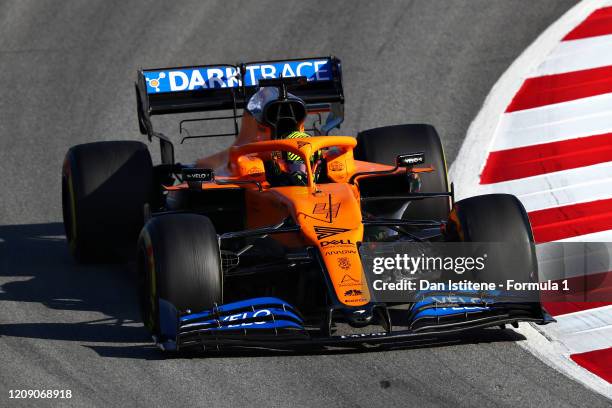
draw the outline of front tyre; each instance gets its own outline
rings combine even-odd
[[[515,196],[507,194],[488,194],[467,198],[456,202],[450,214],[446,229],[446,236],[448,241],[492,243],[506,243],[507,245],[494,245],[489,250],[497,252],[495,258],[500,264],[500,268],[490,267],[485,270],[490,275],[481,277],[483,282],[504,282],[509,279],[521,282],[538,282],[537,262],[532,231],[526,210],[520,201]],[[507,268],[511,263],[515,268]]]
[[[187,311],[198,312],[212,308],[217,304],[221,304],[223,299],[223,280],[217,234],[213,225],[207,217],[194,214],[170,214],[153,217],[143,228],[138,243],[138,266],[140,281],[140,292],[142,319],[146,328],[160,341],[164,341],[175,327],[164,324],[173,317],[167,316],[165,306],[171,307],[177,311]]]

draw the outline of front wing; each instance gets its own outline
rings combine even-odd
[[[271,297],[256,298],[222,305],[207,311],[180,315],[171,303],[160,300],[160,310],[161,336],[155,340],[162,349],[174,351],[195,348],[207,349],[228,346],[250,347],[274,349],[293,349],[307,347],[357,347],[365,345],[403,343],[425,339],[435,340],[469,330],[522,322],[549,323],[555,320],[537,303],[521,303],[513,299],[505,299],[496,294],[454,293],[451,302],[440,302],[440,293],[423,293],[420,301],[410,304],[407,309],[393,311],[402,314],[403,325],[394,327],[390,324],[379,326],[379,331],[356,330],[352,333],[337,335],[308,325],[297,309],[283,300]],[[376,324],[369,327],[376,329]]]

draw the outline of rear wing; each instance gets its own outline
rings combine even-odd
[[[166,136],[154,131],[151,121],[151,116],[156,115],[223,110],[234,110],[234,118],[238,117],[236,110],[245,108],[249,99],[258,89],[260,79],[267,79],[297,77],[305,77],[307,81],[298,81],[289,88],[289,92],[303,100],[308,109],[315,110],[327,109],[334,112],[337,125],[342,121],[344,98],[341,77],[341,63],[339,59],[331,56],[318,58],[264,61],[244,63],[233,65],[224,64],[139,70],[136,84],[137,104],[140,132],[151,137],[157,137],[170,143]]]

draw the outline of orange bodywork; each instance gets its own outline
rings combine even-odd
[[[202,189],[245,188],[246,210],[246,227],[250,229],[278,224],[290,215],[301,228],[301,234],[280,234],[273,237],[289,247],[313,246],[318,248],[339,301],[348,306],[360,306],[370,302],[370,295],[356,244],[363,240],[363,228],[358,184],[349,184],[349,179],[354,173],[394,169],[390,166],[354,160],[353,149],[357,143],[355,138],[346,136],[322,136],[303,138],[271,140],[264,126],[260,130],[252,118],[245,116],[241,133],[231,147],[212,156],[198,160],[196,166],[214,169],[216,181],[224,183],[202,183]],[[264,161],[270,159],[272,152],[285,151],[301,156],[304,160],[308,182],[306,186],[292,186],[272,187],[266,180]],[[324,151],[327,165],[327,175],[331,182],[315,184],[310,158],[318,151]],[[190,188],[184,183],[166,188],[171,191]],[[246,185],[244,181],[259,182]],[[412,169],[423,171],[431,171],[431,169]],[[231,184],[232,180],[242,184]]]

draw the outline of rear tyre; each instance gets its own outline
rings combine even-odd
[[[207,217],[194,214],[170,214],[155,217],[148,221],[141,233],[138,243],[138,264],[140,281],[141,309],[143,321],[148,330],[160,340],[164,340],[164,319],[159,316],[164,313],[159,304],[170,304],[179,311],[190,310],[194,313],[213,308],[217,304],[221,304],[223,299],[223,280],[217,234],[213,225]]]
[[[456,202],[450,214],[446,229],[447,240],[465,242],[487,242],[508,243],[507,246],[495,246],[490,249],[497,252],[494,258],[500,262],[500,268],[495,268],[488,264],[485,270],[491,276],[482,276],[482,281],[505,283],[508,278],[521,282],[538,282],[537,263],[533,235],[527,213],[523,205],[515,196],[507,194],[489,194],[467,198]],[[514,268],[507,267],[512,264]]]
[[[116,262],[126,260],[133,252],[134,245],[144,222],[144,204],[148,202],[151,196],[153,177],[152,162],[147,147],[142,143],[134,141],[111,141],[77,145],[69,149],[64,160],[62,172],[62,204],[64,225],[67,239],[72,254],[78,262]]]
[[[360,132],[357,137],[358,142],[354,151],[355,159],[371,162],[390,165],[394,165],[398,154],[416,152],[425,152],[425,163],[436,169],[430,173],[423,173],[419,176],[422,182],[420,192],[448,192],[447,170],[445,158],[440,139],[434,127],[426,124],[408,124],[376,128]],[[448,216],[450,209],[450,200],[444,197],[412,201],[402,215],[403,219],[418,219],[445,220]]]

